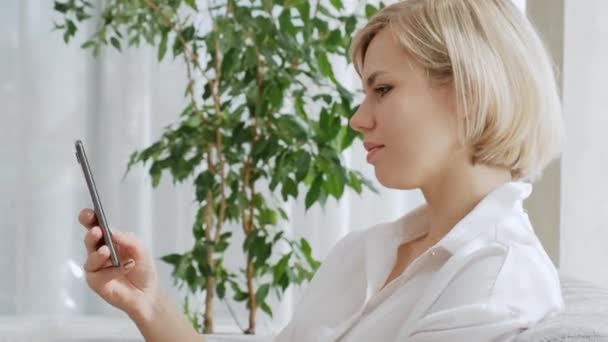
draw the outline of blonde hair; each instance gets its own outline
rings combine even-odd
[[[406,0],[391,5],[378,12],[355,36],[351,48],[351,58],[359,75],[368,46],[376,34],[385,28],[389,29],[408,53],[425,68],[430,80],[450,83],[454,88],[458,109],[465,119],[461,121],[462,142],[471,145],[473,162],[508,168],[515,180],[534,180],[538,178],[547,164],[560,155],[564,139],[561,106],[551,60],[537,33],[525,16],[510,0]]]

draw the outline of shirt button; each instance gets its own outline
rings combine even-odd
[[[433,250],[430,252],[431,256],[435,256],[436,255],[436,251],[434,250]]]

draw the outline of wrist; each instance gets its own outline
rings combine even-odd
[[[190,323],[185,319],[177,309],[167,294],[160,288],[155,295],[141,305],[136,305],[139,309],[128,315],[134,322],[144,338],[147,342],[168,341],[193,341],[200,342],[205,341],[192,327]]]
[[[156,321],[162,320],[161,314],[166,313],[166,307],[168,299],[167,296],[161,288],[159,288],[150,295],[141,299],[131,312],[127,312],[128,316],[139,326],[144,326],[152,324]]]

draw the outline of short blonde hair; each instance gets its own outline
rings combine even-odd
[[[471,145],[473,162],[509,168],[515,180],[534,180],[538,178],[547,164],[561,153],[564,138],[561,105],[551,59],[536,31],[522,12],[509,0],[406,0],[388,6],[377,13],[355,36],[351,48],[351,58],[359,75],[369,43],[378,32],[385,28],[389,29],[408,53],[425,68],[430,80],[450,83],[454,88],[458,110],[464,117],[461,126],[462,142]]]

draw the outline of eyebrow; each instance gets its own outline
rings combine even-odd
[[[379,75],[387,73],[386,71],[379,70],[374,72],[369,76],[368,77],[366,81],[367,86],[370,87],[373,85],[376,79]]]

